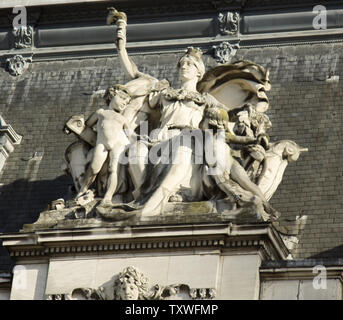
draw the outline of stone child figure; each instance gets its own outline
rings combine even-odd
[[[108,107],[107,109],[101,108],[92,114],[86,121],[87,126],[92,127],[96,125],[97,137],[96,145],[94,151],[93,157],[87,169],[79,192],[77,198],[83,195],[91,185],[102,168],[108,156],[109,158],[109,175],[108,175],[106,192],[101,203],[103,205],[110,205],[118,184],[118,178],[120,159],[129,143],[132,131],[126,119],[122,114],[130,101],[131,97],[126,87],[119,85],[115,85],[108,88],[105,93],[104,98]]]
[[[247,173],[237,160],[233,157],[229,143],[244,144],[254,143],[259,139],[265,135],[263,133],[255,139],[255,138],[247,136],[237,136],[229,131],[228,122],[229,124],[229,117],[226,110],[216,107],[212,107],[205,110],[204,117],[201,126],[203,130],[211,129],[216,133],[217,130],[225,130],[225,140],[218,139],[214,140],[216,144],[214,150],[222,154],[223,161],[217,161],[213,166],[221,167],[218,171],[223,173],[221,174],[212,175],[217,185],[222,191],[228,195],[236,193],[229,181],[231,179],[238,183],[243,189],[250,192],[261,199],[265,210],[275,219],[279,218],[280,214],[270,205],[260,189],[256,184],[251,181]],[[215,159],[221,159],[220,155],[216,155]],[[207,164],[211,167],[209,160]],[[205,149],[205,158],[206,156],[206,147]]]

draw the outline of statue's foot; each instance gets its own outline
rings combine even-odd
[[[179,194],[174,194],[170,196],[168,202],[182,202],[183,200],[182,196]]]
[[[272,215],[272,220],[274,221],[278,220],[281,216],[281,213],[275,210],[273,214]]]
[[[265,209],[268,214],[270,215],[270,219],[273,221],[274,221],[278,220],[281,216],[281,213],[276,210],[269,204],[267,204],[266,206],[265,204]]]
[[[135,211],[127,212],[117,208],[113,208],[99,206],[95,208],[100,217],[107,220],[116,221],[121,221],[129,219],[136,216],[138,212],[139,211]]]
[[[140,207],[136,205],[132,204],[128,204],[122,203],[124,204],[116,204],[112,205],[112,208],[115,209],[124,210],[122,211],[128,212],[138,210]]]
[[[86,192],[80,192],[75,196],[74,200],[76,201],[81,197],[84,195],[85,195]]]
[[[94,200],[94,194],[93,190],[90,189],[85,192],[79,192],[77,196],[75,198],[75,202],[79,205],[85,205],[90,202]]]
[[[106,208],[112,207],[113,205],[112,201],[108,199],[102,199],[100,202],[99,206]]]
[[[82,197],[90,193],[91,191],[91,189],[87,189],[86,191],[79,191],[77,195],[75,196],[75,200],[77,200]]]

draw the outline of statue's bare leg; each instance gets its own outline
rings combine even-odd
[[[97,144],[94,150],[94,153],[93,158],[90,164],[87,169],[79,192],[76,197],[77,198],[83,195],[88,189],[94,181],[97,175],[100,171],[103,165],[106,160],[108,154],[107,150],[103,144]]]
[[[123,148],[120,148],[115,150],[116,151],[112,150],[109,152],[110,161],[109,166],[109,174],[107,184],[107,189],[103,199],[102,202],[103,205],[110,204],[112,204],[112,198],[116,190],[118,185],[119,165],[120,164],[119,159],[121,152],[124,151]]]
[[[235,160],[233,160],[231,168],[230,174],[233,180],[235,181],[244,189],[251,192],[261,198],[266,211],[270,214],[277,217],[280,215],[268,202],[259,187],[250,180],[248,175],[241,165]]]

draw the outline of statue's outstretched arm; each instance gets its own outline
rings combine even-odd
[[[126,48],[126,33],[127,19],[126,14],[122,12],[118,12],[115,8],[109,8],[109,11],[107,19],[107,24],[116,24],[117,26],[115,43],[117,48],[121,64],[127,76],[131,79],[137,78],[140,74],[137,67],[133,61],[129,58]]]
[[[117,35],[115,43],[116,43],[117,48],[120,60],[122,66],[125,71],[126,75],[133,79],[137,78],[140,74],[137,67],[133,61],[132,61],[128,55],[126,48],[126,22],[123,20],[118,20],[117,25],[118,26],[117,31]]]
[[[248,144],[256,142],[256,139],[251,137],[245,136],[238,136],[228,131],[228,132],[225,133],[225,138],[227,143],[231,143],[229,142],[240,144]]]

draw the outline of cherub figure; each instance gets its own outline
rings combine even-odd
[[[112,198],[118,186],[118,177],[120,160],[127,146],[129,145],[131,136],[135,133],[131,129],[126,119],[123,115],[124,110],[131,100],[131,94],[125,86],[117,84],[108,88],[105,93],[104,96],[108,109],[101,108],[94,112],[86,121],[86,126],[93,127],[96,125],[97,137],[96,143],[92,160],[87,168],[80,190],[76,198],[78,198],[85,194],[102,168],[108,156],[109,156],[108,178],[106,192],[100,205],[107,206],[112,204]]]
[[[212,129],[215,135],[217,134],[217,130],[224,130],[225,134],[225,140],[218,139],[216,140],[214,149],[216,153],[214,158],[217,160],[223,159],[211,165],[207,160],[208,167],[217,167],[219,173],[213,176],[214,179],[217,185],[222,191],[228,195],[232,195],[232,188],[229,179],[231,179],[236,182],[245,190],[250,192],[261,199],[265,211],[270,215],[272,219],[277,219],[281,215],[268,202],[261,190],[256,184],[252,182],[244,169],[236,159],[232,155],[231,149],[228,143],[233,143],[244,144],[255,143],[260,137],[255,138],[246,136],[237,136],[229,131],[228,125],[229,119],[227,111],[218,107],[212,107],[205,110],[204,118],[202,122],[202,129],[205,130]],[[206,145],[205,147],[205,159],[206,157]]]

